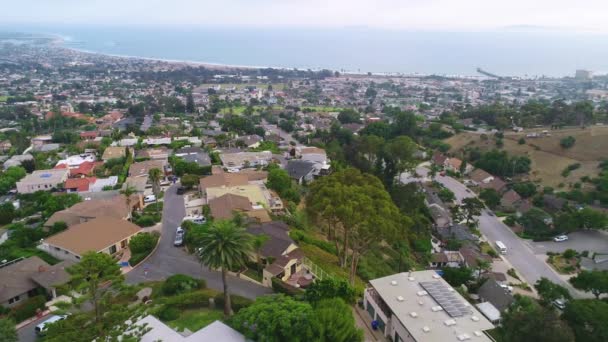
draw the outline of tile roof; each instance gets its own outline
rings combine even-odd
[[[135,234],[140,232],[141,228],[134,224],[125,220],[105,217],[100,217],[83,223],[72,226],[67,229],[44,240],[43,243],[63,248],[76,254],[81,255],[89,251],[93,251],[98,252]]]
[[[76,189],[76,191],[80,192],[84,192],[89,191],[89,186],[95,182],[97,178],[93,177],[89,177],[91,178],[71,178],[66,180],[64,187],[67,189]]]
[[[212,216],[216,219],[228,219],[232,218],[234,211],[249,211],[253,209],[248,198],[247,197],[231,194],[225,194],[209,201],[209,205]]]
[[[49,218],[45,224],[46,227],[60,221],[66,222],[69,226],[73,224],[80,223],[81,219],[90,219],[100,217],[119,219],[124,219],[128,217],[128,210],[125,198],[122,194],[108,199],[98,199],[86,200],[76,204],[69,208],[55,213]]]
[[[200,181],[200,186],[202,190],[204,189],[216,187],[227,186],[225,187],[248,185],[249,180],[247,175],[239,173],[224,173],[220,174],[217,174],[201,178]]]
[[[146,175],[146,177],[149,173],[149,171],[156,168],[164,172],[164,168],[165,162],[162,160],[148,160],[146,161],[133,163],[129,168],[129,176],[134,177]]]

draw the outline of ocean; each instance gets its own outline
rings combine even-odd
[[[339,71],[358,72],[454,75],[475,75],[478,67],[498,75],[531,77],[544,75],[557,77],[573,75],[576,69],[587,69],[599,74],[608,72],[608,35],[585,33],[552,32],[539,30],[522,31],[512,30],[485,32],[436,32],[396,31],[356,28],[321,30],[317,29],[175,28],[152,28],[77,26],[31,27],[11,26],[0,29],[6,31],[56,34],[64,38],[67,47],[106,54],[175,60],[192,61],[231,65],[316,69],[324,68]]]

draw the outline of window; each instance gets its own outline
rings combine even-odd
[[[60,251],[60,248],[58,247],[54,247],[54,248],[56,251]]]
[[[375,310],[374,308],[370,303],[368,299],[367,304],[367,311],[369,314],[372,320],[376,319],[375,318]]]
[[[111,254],[115,254],[117,251],[116,245],[112,245],[109,250],[110,255]]]
[[[20,296],[15,296],[17,297],[14,297],[10,299],[9,299],[8,303],[11,304],[18,302],[20,300]]]

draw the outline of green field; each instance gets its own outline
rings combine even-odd
[[[223,317],[223,313],[221,310],[201,309],[195,310],[187,310],[181,311],[180,316],[175,320],[167,322],[169,326],[170,326],[178,331],[184,331],[186,328],[191,331],[195,332],[202,328],[212,323],[217,320],[221,320]]]
[[[0,102],[6,102],[8,100],[8,96],[0,96]]]

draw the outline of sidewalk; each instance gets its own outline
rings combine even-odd
[[[364,341],[369,342],[383,342],[388,341],[382,334],[380,331],[374,331],[371,327],[371,319],[368,313],[364,311],[356,305],[351,306],[355,320],[356,325],[363,330],[364,334]]]

